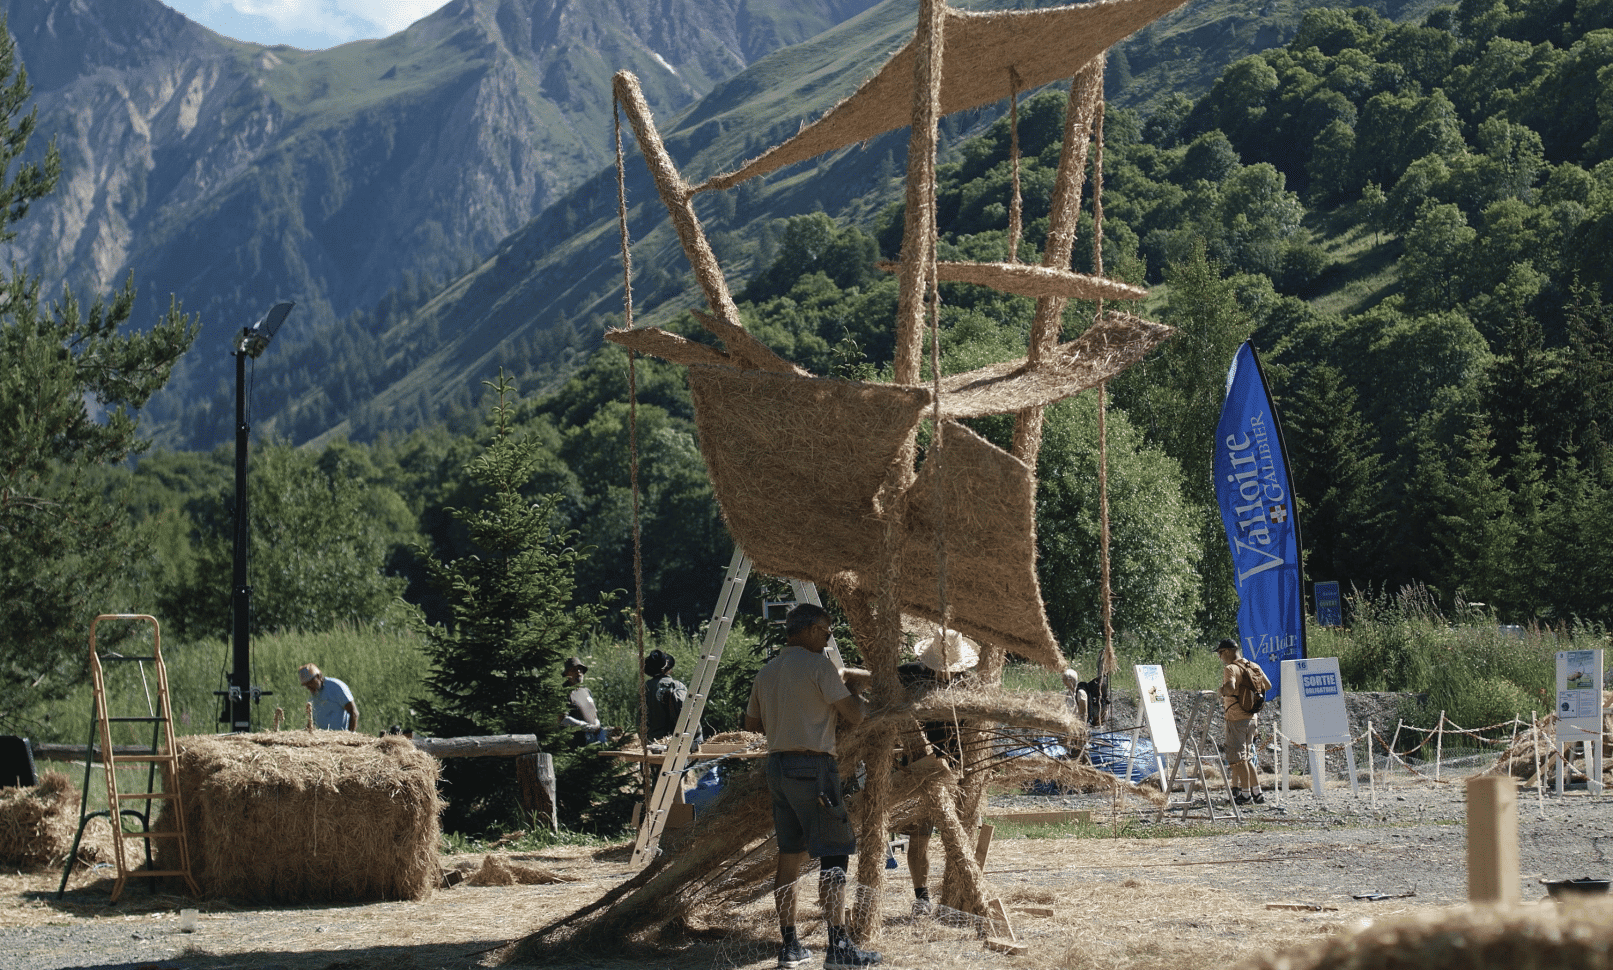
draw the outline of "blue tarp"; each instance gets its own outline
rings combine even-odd
[[[1087,751],[1095,768],[1138,783],[1157,772],[1155,753],[1151,741],[1145,737],[1138,739],[1135,752],[1129,735],[1101,735],[1089,737]],[[1009,750],[1008,755],[1017,758],[1030,758],[1043,757],[1062,760],[1070,756],[1067,748],[1055,738],[1043,737]],[[1031,782],[1027,789],[1028,793],[1039,795],[1055,795],[1068,793],[1058,782],[1049,780]]]

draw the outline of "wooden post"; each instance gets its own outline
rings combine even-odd
[[[1467,782],[1467,855],[1469,896],[1470,902],[1513,904],[1520,902],[1518,832],[1516,787],[1510,777],[1471,777]]]
[[[548,827],[551,832],[558,832],[556,793],[556,780],[552,754],[545,752],[521,755],[515,758],[520,799],[523,809],[532,814],[535,823]]]

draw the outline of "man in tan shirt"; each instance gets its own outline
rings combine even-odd
[[[809,854],[820,858],[823,877],[829,884],[824,915],[829,927],[829,946],[824,966],[829,970],[867,967],[881,962],[880,953],[860,950],[851,939],[844,917],[844,888],[850,855],[857,846],[842,796],[835,753],[836,716],[855,726],[865,718],[864,702],[847,687],[839,667],[824,653],[830,640],[832,620],[823,607],[799,603],[786,617],[786,645],[757,675],[745,715],[746,731],[764,731],[768,740],[767,774],[778,846],[774,893],[782,939],[778,967],[792,968],[810,959],[810,953],[799,941],[795,928],[796,882]]]
[[[1223,638],[1215,648],[1223,668],[1223,681],[1218,691],[1224,707],[1225,723],[1225,748],[1229,764],[1228,771],[1234,799],[1237,804],[1264,804],[1265,800],[1255,764],[1255,741],[1259,716],[1244,710],[1237,697],[1250,675],[1246,669],[1237,642]]]

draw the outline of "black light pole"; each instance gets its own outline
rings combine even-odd
[[[233,644],[233,668],[229,678],[227,709],[232,732],[251,732],[251,701],[266,693],[251,685],[249,639],[251,588],[248,582],[248,552],[249,540],[247,479],[249,426],[246,417],[245,364],[248,357],[255,359],[262,354],[294,305],[291,301],[275,304],[265,317],[252,327],[244,328],[232,353],[236,360],[236,492],[232,592]]]

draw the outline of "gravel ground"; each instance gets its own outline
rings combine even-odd
[[[986,876],[1006,897],[1069,892],[1073,886],[1146,884],[1190,897],[1236,896],[1255,908],[1274,900],[1311,904],[1356,920],[1390,912],[1390,907],[1461,904],[1466,898],[1465,786],[1448,771],[1439,784],[1399,770],[1353,792],[1345,778],[1330,777],[1320,798],[1309,787],[1270,793],[1266,806],[1247,806],[1240,821],[1222,804],[1214,821],[1202,810],[1167,814],[1163,830],[1181,829],[1177,837],[1161,838],[1155,809],[1133,798],[1117,802],[1108,795],[992,796],[990,814],[1071,809],[1091,812],[1095,823],[1114,826],[1118,837],[1107,839],[1002,839],[992,849]],[[546,856],[543,864],[569,870],[579,882],[558,886],[458,888],[424,902],[324,908],[251,908],[147,894],[144,884],[134,883],[117,906],[107,905],[108,881],[77,878],[65,901],[55,900],[56,874],[0,876],[0,970],[87,968],[126,970],[218,970],[235,967],[286,970],[465,968],[480,967],[490,951],[599,895],[631,874],[619,856],[577,850],[568,858]],[[1582,787],[1560,796],[1530,788],[1519,792],[1520,889],[1526,902],[1544,898],[1539,879],[1613,875],[1606,854],[1613,839],[1613,796],[1587,794]],[[203,916],[197,934],[179,932],[178,908],[200,905]],[[613,967],[650,964],[607,963],[579,958],[563,966]],[[713,966],[710,955],[703,962],[668,962],[667,967]],[[1191,919],[1169,930],[1193,933]],[[1372,893],[1390,901],[1361,900]]]

